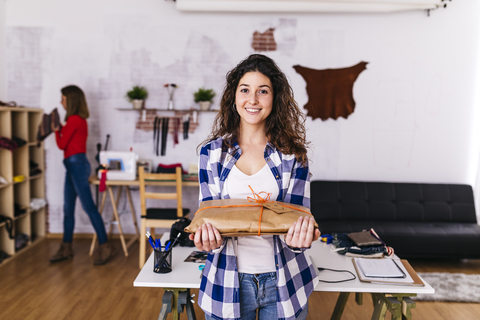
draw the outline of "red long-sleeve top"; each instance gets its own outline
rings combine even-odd
[[[86,153],[86,143],[88,135],[88,128],[87,121],[78,115],[71,115],[67,120],[66,124],[59,130],[55,132],[56,136],[56,142],[58,147],[62,150],[64,150],[64,157],[65,159],[75,154],[82,153]]]

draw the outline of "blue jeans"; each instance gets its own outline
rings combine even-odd
[[[90,187],[88,180],[90,174],[91,168],[85,153],[80,153],[71,156],[63,160],[64,165],[66,169],[66,173],[64,189],[64,229],[63,242],[71,243],[73,239],[73,235],[75,220],[75,205],[77,196],[78,196],[84,210],[88,215],[98,237],[99,244],[107,243],[108,239],[103,220],[96,207],[93,200]]]
[[[272,320],[277,319],[277,311],[276,272],[269,272],[271,273],[255,274],[239,273],[240,291],[240,304],[241,320],[253,320],[257,319],[257,308],[258,310],[258,320]],[[296,319],[305,320],[308,314],[308,303],[304,310],[300,314]],[[213,318],[207,315],[205,315],[206,320],[213,320]]]

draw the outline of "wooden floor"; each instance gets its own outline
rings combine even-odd
[[[119,241],[113,241],[118,251],[112,261],[103,266],[93,266],[88,255],[90,240],[76,240],[74,244],[75,258],[71,260],[53,264],[49,264],[48,257],[56,251],[59,245],[59,240],[46,239],[18,256],[0,266],[0,319],[12,320],[21,319],[47,320],[56,319],[157,319],[163,290],[158,288],[133,288],[133,282],[138,273],[138,245],[131,246],[129,258],[124,257]],[[456,319],[467,320],[480,319],[480,304],[417,302],[417,307],[411,311],[414,319]],[[409,261],[418,272],[447,272],[480,273],[480,260],[448,261]],[[309,300],[310,311],[307,319],[330,319],[338,294],[314,292]],[[354,295],[351,295],[342,318],[343,320],[370,319],[373,311],[370,295],[364,295],[364,306],[358,306],[354,301]],[[195,305],[197,319],[204,319],[202,310]],[[198,289],[193,291],[198,297]],[[184,314],[180,319],[187,319]]]

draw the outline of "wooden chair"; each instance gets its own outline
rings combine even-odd
[[[154,228],[171,228],[172,224],[189,213],[189,209],[182,208],[182,174],[181,167],[177,167],[175,173],[145,173],[144,169],[141,165],[138,169],[139,173],[139,186],[140,192],[141,214],[140,248],[139,259],[139,268],[141,269],[145,263],[146,255],[146,244],[147,240],[146,235],[146,230],[148,226],[153,237],[155,234]],[[176,192],[146,192],[145,187],[145,181],[147,180],[162,181],[171,180],[176,188]],[[176,208],[147,208],[146,203],[146,199],[167,200],[176,200],[177,204]]]

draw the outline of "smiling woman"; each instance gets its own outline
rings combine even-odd
[[[310,178],[306,150],[304,117],[293,98],[292,90],[285,76],[272,59],[263,55],[255,54],[242,61],[227,74],[227,81],[222,98],[220,111],[215,120],[215,124],[209,139],[201,145],[199,164],[200,201],[224,199],[249,199],[255,191],[266,194],[268,199],[310,207],[309,190]],[[306,319],[308,311],[308,297],[318,281],[313,265],[303,251],[319,238],[319,231],[314,228],[315,222],[313,218],[301,217],[290,226],[287,234],[232,237],[223,237],[215,226],[209,223],[200,226],[190,238],[198,249],[209,252],[203,275],[199,298],[199,306],[205,311],[206,319],[255,319],[258,313],[258,319]],[[295,280],[294,291],[286,285]],[[218,295],[219,291],[229,293]]]

